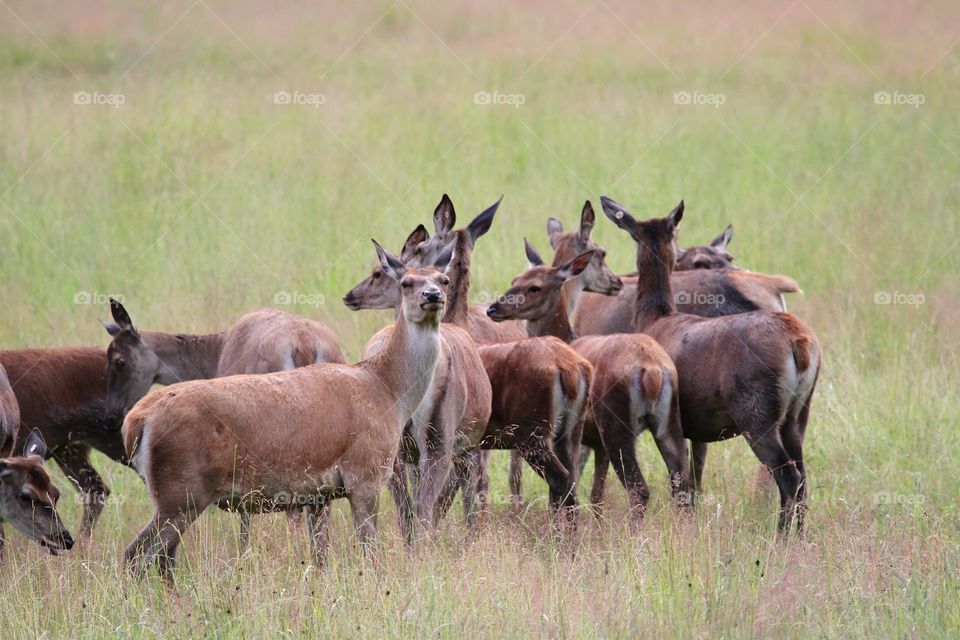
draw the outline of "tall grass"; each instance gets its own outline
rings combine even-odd
[[[141,483],[130,471],[96,458],[114,493],[92,541],[57,559],[12,533],[0,586],[0,627],[5,637],[368,635],[389,636],[954,636],[958,629],[958,476],[950,471],[960,452],[957,379],[960,132],[956,128],[957,87],[956,8],[946,3],[918,8],[785,2],[721,8],[595,3],[448,6],[438,2],[354,5],[223,3],[88,3],[11,3],[0,20],[0,263],[5,290],[0,336],[3,347],[106,343],[104,295],[119,294],[140,326],[187,332],[213,332],[284,292],[302,295],[291,309],[330,323],[353,358],[389,314],[351,314],[338,301],[373,262],[369,236],[396,247],[447,191],[464,220],[506,193],[492,232],[477,247],[473,285],[478,300],[502,291],[523,267],[522,236],[545,249],[547,215],[574,225],[582,200],[608,193],[642,216],[665,214],[681,197],[688,203],[681,241],[700,244],[734,222],[733,252],[742,267],[794,276],[806,292],[788,305],[818,332],[826,355],[807,439],[812,508],[805,542],[777,543],[774,533],[774,497],[756,485],[756,461],[741,440],[711,446],[703,506],[692,523],[668,508],[663,465],[648,437],[640,438],[640,460],[653,489],[652,510],[638,531],[626,525],[624,491],[611,479],[605,520],[595,524],[586,513],[572,550],[551,538],[542,484],[528,474],[529,510],[517,519],[505,507],[505,457],[495,457],[492,513],[476,536],[451,516],[435,542],[409,554],[399,542],[389,499],[382,500],[383,567],[373,568],[357,555],[344,504],[338,506],[330,567],[312,568],[303,535],[275,516],[256,518],[253,547],[237,559],[235,517],[206,513],[185,537],[178,593],[166,593],[156,579],[124,587],[117,559],[152,510]],[[632,269],[633,247],[612,225],[600,220],[594,234],[619,272]],[[276,91],[324,95],[322,106],[273,104]],[[79,91],[123,95],[121,107],[74,104]],[[877,91],[924,95],[920,107],[876,104]],[[523,96],[520,106],[475,104],[475,92]],[[724,97],[719,107],[676,104],[677,92]],[[76,493],[64,488],[66,522],[80,521]],[[920,304],[880,304],[883,292],[913,296]]]

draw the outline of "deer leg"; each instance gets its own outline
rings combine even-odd
[[[451,471],[443,488],[437,500],[435,508],[435,517],[438,522],[446,517],[458,490],[460,489],[465,477],[464,463],[462,458],[455,457],[452,461],[452,466]]]
[[[89,538],[103,508],[110,491],[103,479],[89,461],[89,447],[78,445],[73,445],[57,450],[54,454],[54,458],[67,477],[79,488],[83,501],[83,512],[80,533],[81,538]]]
[[[591,494],[591,501],[595,515],[598,519],[602,514],[605,492],[605,483],[610,462],[610,458],[602,445],[594,449],[594,459],[595,463],[593,484]]]
[[[789,454],[780,439],[779,429],[775,428],[758,437],[750,437],[750,433],[746,435],[751,448],[755,454],[771,471],[780,493],[780,507],[778,529],[781,534],[787,534],[796,515],[798,498],[803,484],[803,477],[795,462]]]
[[[690,508],[693,504],[693,491],[690,481],[690,465],[687,458],[687,450],[680,422],[678,410],[674,410],[667,418],[658,417],[650,429],[660,453],[667,467],[670,480],[671,493],[677,508]]]
[[[250,533],[251,515],[246,512],[241,512],[239,515],[240,522],[239,539],[238,553],[243,554],[249,546],[250,540]]]
[[[516,450],[510,450],[510,457],[508,477],[508,481],[510,493],[511,509],[518,512],[523,510],[525,502],[522,483],[523,459],[521,453]]]
[[[5,537],[5,533],[3,527],[2,521],[0,521],[0,567],[2,567],[4,563],[5,557],[5,544],[6,542]]]
[[[650,493],[649,488],[642,475],[635,453],[635,436],[631,433],[619,433],[607,434],[608,429],[603,432],[604,442],[614,470],[627,492],[632,515],[636,519],[640,519],[644,516]]]
[[[807,486],[807,478],[803,458],[803,446],[806,424],[809,418],[810,400],[809,397],[799,412],[791,412],[781,430],[781,439],[786,450],[800,475],[800,485],[796,495],[796,520],[798,534],[802,535],[804,527],[804,518],[807,508],[806,500]]]
[[[707,443],[694,440],[691,440],[691,468],[693,480],[694,491],[698,492],[702,491],[702,480],[707,452]]]
[[[416,525],[422,535],[428,535],[433,530],[435,523],[434,511],[437,500],[445,485],[451,469],[452,453],[449,435],[443,432],[442,425],[434,425],[427,433],[420,449],[420,482],[414,498],[414,509],[417,519]]]
[[[483,451],[477,447],[462,455],[462,468],[460,482],[463,498],[464,517],[470,530],[475,527],[478,515],[478,510],[475,505],[479,486],[478,480],[482,463]]]
[[[311,551],[314,563],[317,568],[325,567],[329,544],[329,524],[330,501],[326,499],[321,498],[318,504],[311,509],[307,509],[307,522],[311,545]]]
[[[397,508],[399,528],[404,539],[409,545],[412,541],[413,527],[413,508],[406,481],[406,464],[402,458],[402,453],[398,453],[394,461],[393,472],[388,484]]]
[[[523,450],[523,457],[531,466],[548,484],[551,507],[558,519],[572,521],[576,518],[574,512],[577,502],[573,484],[570,478],[571,474],[552,450],[541,443]]]
[[[378,488],[375,483],[370,482],[353,488],[349,491],[347,496],[351,506],[354,522],[362,552],[373,560],[376,565],[378,562],[378,550],[376,544],[376,526],[378,498]]]

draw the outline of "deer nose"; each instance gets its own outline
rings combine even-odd
[[[428,303],[437,303],[441,301],[442,293],[438,290],[429,290],[424,292],[423,294],[426,299]]]
[[[70,533],[64,530],[60,536],[60,538],[64,548],[68,550],[74,546],[75,542]]]
[[[499,302],[494,302],[486,309],[486,316],[490,317],[499,312]]]

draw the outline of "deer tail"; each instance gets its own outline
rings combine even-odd
[[[660,367],[648,368],[644,367],[640,367],[637,375],[639,388],[644,399],[651,403],[655,403],[660,396],[663,383],[663,373]]]

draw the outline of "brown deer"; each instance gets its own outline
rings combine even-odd
[[[6,371],[0,363],[0,455],[13,455],[15,445],[20,425],[20,416],[19,407],[12,387],[7,376]]]
[[[0,363],[6,370],[20,410],[21,432],[38,428],[47,445],[45,457],[52,457],[67,477],[81,492],[83,499],[83,512],[80,536],[89,537],[111,491],[89,460],[90,449],[96,449],[118,463],[127,464],[120,433],[109,431],[106,421],[107,359],[105,350],[96,348],[63,347],[48,349],[24,349],[0,351]]]
[[[410,269],[375,243],[384,274],[400,283],[403,300],[393,332],[376,355],[357,364],[320,364],[263,375],[241,375],[179,383],[149,394],[129,411],[123,425],[124,444],[133,464],[144,479],[157,511],[125,552],[125,565],[136,575],[156,560],[162,575],[172,584],[175,555],[181,536],[194,519],[210,505],[250,512],[286,510],[303,505],[310,508],[309,526],[316,563],[323,564],[327,546],[327,522],[331,500],[341,497],[349,499],[362,549],[374,556],[379,493],[390,475],[404,427],[434,384],[434,372],[441,349],[440,322],[446,301],[448,277],[436,269]]]
[[[5,541],[2,523],[7,521],[27,537],[37,541],[53,555],[58,555],[63,551],[71,549],[74,544],[72,536],[64,526],[57,511],[57,505],[60,495],[58,487],[52,482],[43,465],[47,452],[47,447],[39,430],[33,429],[25,441],[22,457],[12,457],[0,458],[0,565],[3,561]]]
[[[107,351],[109,361],[107,403],[108,420],[119,429],[124,414],[156,384],[167,385],[188,380],[207,379],[230,375],[274,372],[324,362],[341,363],[345,361],[336,337],[330,329],[321,322],[275,309],[265,308],[246,314],[227,330],[214,334],[192,335],[145,330],[135,327],[127,311],[119,301],[110,298],[110,308],[114,323],[104,325],[112,339]]]
[[[675,264],[676,233],[684,211],[683,201],[666,217],[637,221],[623,206],[604,196],[601,200],[605,214],[637,242],[637,271],[639,275],[635,304],[635,329],[656,339],[673,359],[679,375],[681,420],[686,437],[704,444],[743,434],[758,459],[771,470],[780,493],[779,531],[787,533],[795,517],[798,531],[802,532],[807,484],[803,456],[803,444],[812,399],[820,367],[820,348],[815,334],[796,317],[787,313],[760,311],[711,319],[677,312],[670,276]],[[702,465],[695,469],[695,476],[702,474]]]
[[[530,268],[514,279],[510,288],[487,310],[491,318],[526,320],[528,332],[533,336],[553,336],[566,341],[594,366],[594,378],[590,393],[589,410],[583,433],[583,443],[595,451],[596,469],[591,500],[598,516],[602,505],[607,466],[611,459],[616,472],[628,492],[632,510],[636,516],[642,516],[649,498],[649,488],[644,480],[635,455],[635,441],[641,431],[649,429],[664,459],[670,475],[672,492],[679,505],[691,505],[686,445],[679,420],[677,375],[672,360],[650,336],[633,333],[578,338],[571,327],[567,309],[576,305],[565,298],[578,295],[582,286],[564,287],[568,283],[574,284],[595,258],[595,250],[590,250],[557,267],[548,267],[529,243],[524,241]]]
[[[469,333],[467,294],[469,287],[469,267],[473,248],[477,240],[489,230],[500,200],[477,216],[465,229],[449,233],[455,243],[437,257],[432,253],[420,255],[437,261],[436,266],[445,265],[450,280],[447,310],[440,328],[441,346],[433,386],[405,428],[399,455],[390,485],[400,519],[401,529],[409,542],[432,529],[438,516],[437,504],[454,464],[460,471],[457,477],[463,490],[465,516],[469,525],[474,524],[476,513],[474,506],[480,469],[480,442],[490,416],[491,387],[475,344]],[[392,325],[374,335],[364,348],[364,357],[371,357],[378,352],[394,329]],[[408,469],[416,479],[412,505],[407,481]],[[445,193],[438,210],[449,208],[452,217],[453,202]]]
[[[414,267],[433,265],[442,254],[451,247],[455,237],[456,212],[446,193],[434,211],[435,234],[432,238],[421,223],[407,238],[400,256],[401,260]],[[399,299],[399,293],[394,283],[384,276],[379,265],[375,265],[371,274],[347,293],[342,300],[350,310],[369,309],[396,309]],[[480,344],[514,341],[523,338],[526,334],[521,323],[495,323],[486,316],[484,307],[470,306],[468,310],[468,330],[475,341]]]
[[[737,268],[733,266],[734,257],[726,250],[732,238],[733,229],[732,225],[728,225],[725,230],[707,245],[696,246],[678,250],[677,261],[675,271],[682,271],[698,269],[712,269]]]

